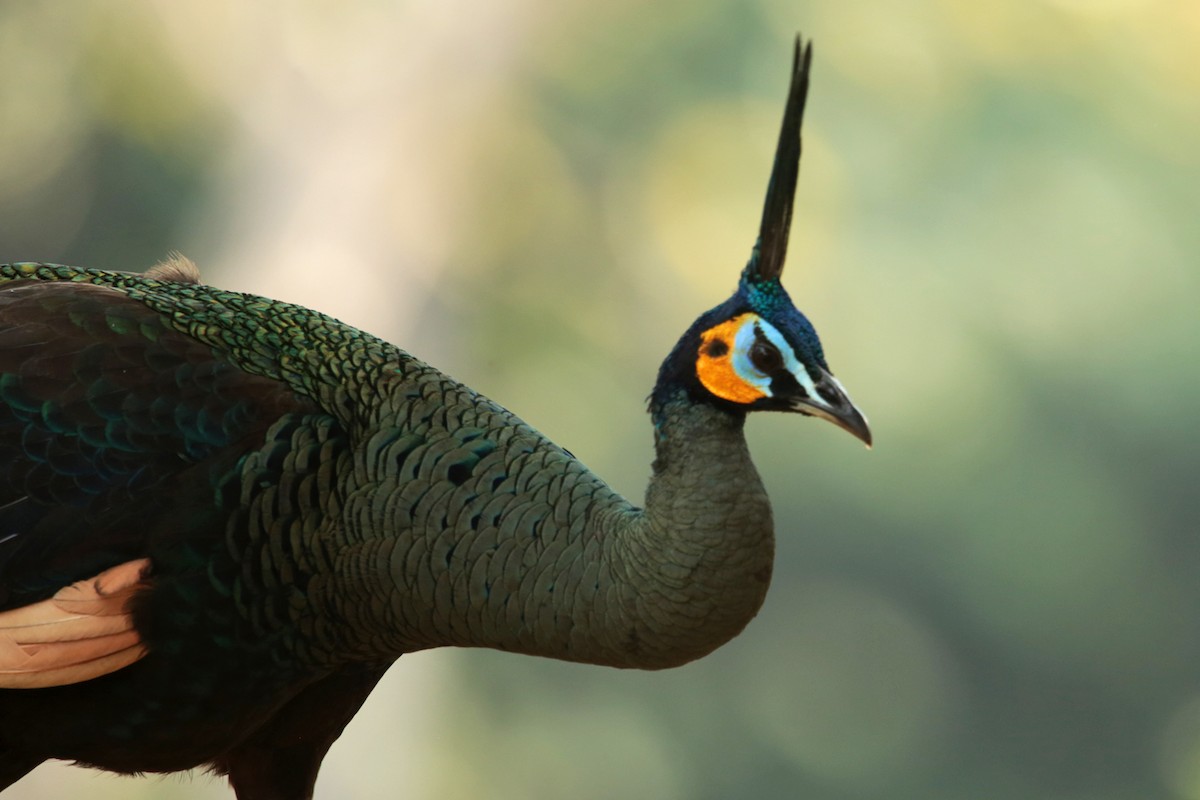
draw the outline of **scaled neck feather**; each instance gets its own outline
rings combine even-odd
[[[351,651],[377,658],[438,646],[486,647],[588,663],[654,669],[675,666],[705,655],[740,632],[761,606],[769,582],[774,546],[770,506],[743,439],[743,418],[677,395],[672,396],[655,411],[656,459],[643,510],[634,507],[573,458],[510,416],[505,429],[496,417],[476,418],[472,424],[498,433],[499,446],[474,467],[482,484],[495,489],[477,494],[474,474],[459,490],[440,486],[423,491],[410,474],[383,492],[363,493],[362,507],[349,500],[347,519],[378,519],[382,528],[398,514],[418,514],[421,521],[405,530],[372,533],[356,522],[359,542],[341,546],[340,579],[328,596],[340,604]],[[393,454],[369,453],[371,464],[395,463]],[[433,471],[445,470],[432,461],[432,448],[420,455]],[[429,519],[444,520],[440,533],[428,524]],[[461,448],[446,447],[447,454],[461,454]],[[480,398],[481,408],[496,409]]]

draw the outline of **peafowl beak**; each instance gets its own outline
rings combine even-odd
[[[791,410],[804,414],[825,419],[864,442],[869,449],[872,445],[872,435],[866,418],[854,405],[839,382],[828,372],[818,368],[817,380],[813,385],[814,392],[802,397],[796,397],[791,402]]]

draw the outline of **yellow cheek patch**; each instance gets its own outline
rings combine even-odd
[[[766,396],[763,391],[747,382],[736,373],[732,361],[736,337],[739,331],[754,314],[743,314],[713,327],[703,332],[696,362],[697,376],[706,389],[716,396],[731,402],[747,404]]]

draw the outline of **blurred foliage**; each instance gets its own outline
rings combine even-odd
[[[752,243],[782,103],[791,38],[798,27],[816,40],[816,61],[788,286],[821,331],[832,365],[871,418],[878,446],[868,455],[831,427],[791,418],[752,419],[750,442],[775,503],[780,538],[775,583],[762,614],[739,639],[707,659],[668,673],[626,673],[478,651],[425,653],[403,658],[328,759],[317,796],[468,798],[994,798],[1076,800],[1200,799],[1200,518],[1197,348],[1200,179],[1200,6],[1169,0],[1015,0],[1009,3],[708,0],[703,3],[343,3],[179,4],[142,0],[116,4],[0,3],[0,256],[140,270],[175,247],[199,258],[209,281],[313,304],[390,337],[521,414],[636,498],[649,471],[650,434],[641,408],[658,360],[697,313],[727,296]],[[195,778],[132,781],[46,765],[5,797],[228,797],[222,783]]]

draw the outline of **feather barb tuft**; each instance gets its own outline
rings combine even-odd
[[[168,252],[167,258],[155,265],[145,272],[145,277],[158,281],[191,284],[200,284],[200,273],[196,264],[191,260],[177,251]]]

